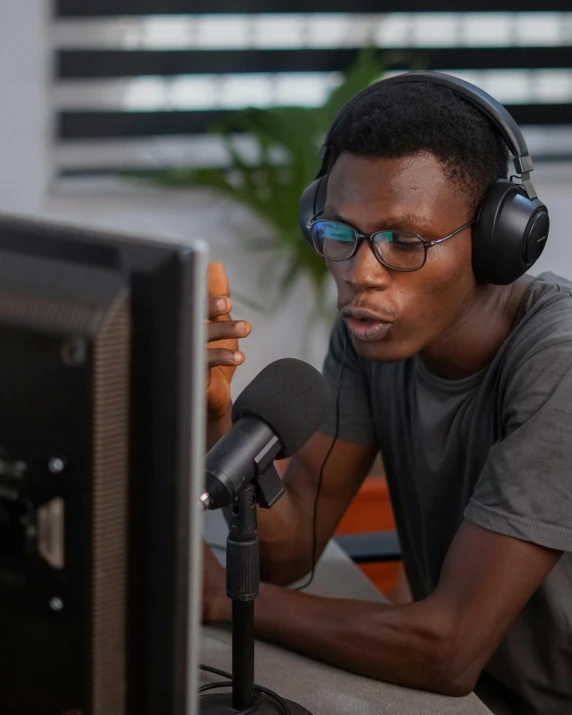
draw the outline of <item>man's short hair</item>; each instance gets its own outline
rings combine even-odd
[[[332,138],[330,168],[342,152],[369,157],[401,158],[424,152],[432,153],[442,164],[453,183],[467,195],[470,213],[474,214],[489,187],[498,179],[507,177],[508,150],[497,128],[482,112],[449,88],[422,81],[420,82],[388,85],[386,89],[371,94],[356,104],[345,114]]]

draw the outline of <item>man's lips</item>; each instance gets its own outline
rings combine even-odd
[[[376,312],[367,309],[349,308],[342,309],[342,315],[350,332],[351,332],[355,339],[365,342],[373,342],[383,340],[389,332],[392,326],[393,321],[386,316]]]

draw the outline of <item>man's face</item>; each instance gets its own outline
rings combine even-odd
[[[471,229],[428,249],[426,263],[419,271],[397,272],[380,264],[367,242],[362,241],[355,255],[349,260],[327,263],[338,289],[338,306],[345,318],[356,349],[364,358],[380,361],[402,360],[424,349],[443,336],[470,308],[475,296],[476,285],[471,264]],[[448,178],[442,165],[433,155],[426,153],[398,159],[366,158],[343,152],[330,172],[324,218],[343,221],[366,235],[381,229],[399,229],[417,234],[429,240],[435,240],[448,235],[470,220],[467,196]],[[385,325],[369,326],[347,314],[353,309],[364,309]]]

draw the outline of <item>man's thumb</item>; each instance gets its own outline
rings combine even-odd
[[[210,297],[219,296],[228,296],[230,293],[228,278],[224,266],[219,262],[211,262],[208,267],[208,293]]]

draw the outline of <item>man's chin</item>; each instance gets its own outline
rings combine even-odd
[[[373,362],[395,362],[404,360],[412,356],[417,351],[411,351],[405,344],[399,344],[396,340],[388,339],[372,342],[361,341],[352,335],[351,339],[355,350],[360,357]]]

